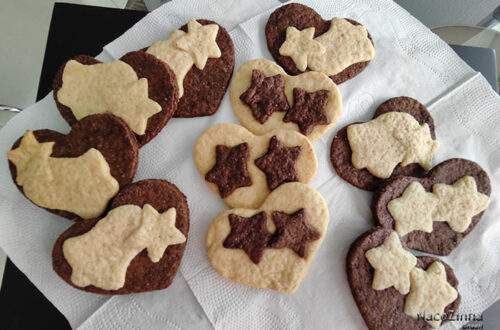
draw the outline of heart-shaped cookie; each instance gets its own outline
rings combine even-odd
[[[373,216],[376,222],[383,227],[395,230],[402,236],[401,241],[409,248],[439,255],[447,255],[452,252],[479,222],[487,205],[487,200],[491,190],[490,181],[486,172],[477,164],[471,161],[463,159],[450,159],[435,166],[422,178],[403,176],[390,181],[378,191],[373,200],[372,207]]]
[[[337,85],[352,78],[364,70],[375,54],[372,40],[369,34],[361,24],[350,19],[335,18],[331,20],[325,20],[313,9],[302,4],[292,3],[280,7],[271,14],[266,25],[265,31],[268,47],[273,57],[289,74],[296,75],[308,70],[323,72],[328,75]]]
[[[186,198],[176,186],[164,180],[149,179],[137,182],[126,187],[116,195],[106,216],[76,223],[60,235],[53,248],[53,269],[67,283],[80,290],[101,294],[123,294],[149,291],[167,288],[173,281],[183,255],[189,230],[189,210]]]
[[[88,116],[74,124],[70,133],[66,135],[50,130],[29,131],[13,145],[7,156],[12,177],[20,191],[35,204],[55,214],[71,219],[89,218],[99,216],[105,209],[110,199],[115,196],[119,189],[132,181],[138,165],[138,147],[136,139],[126,124],[119,118],[109,114],[99,114]]]
[[[234,209],[222,212],[214,220],[208,229],[207,240],[208,258],[217,272],[228,279],[239,283],[258,288],[266,288],[290,293],[296,290],[305,276],[317,250],[325,234],[329,219],[328,209],[325,201],[320,193],[304,184],[295,182],[284,184],[272,192],[258,209]]]
[[[138,51],[128,53],[119,60],[109,63],[103,63],[87,55],[79,55],[69,60],[62,65],[55,77],[53,87],[54,91],[53,95],[59,110],[64,119],[72,126],[87,115],[98,113],[111,113],[123,119],[135,134],[140,146],[144,145],[157,135],[173,115],[177,108],[178,94],[175,75],[169,67],[152,55]]]
[[[441,317],[442,312],[430,315],[422,311],[422,318],[413,317],[409,314],[418,313],[422,306],[434,312],[441,307],[449,318],[457,311],[461,299],[456,291],[458,283],[453,271],[447,264],[435,258],[424,256],[415,257],[401,247],[396,235],[391,230],[377,227],[360,236],[351,246],[347,256],[346,269],[348,280],[354,299],[363,318],[369,329],[429,329],[430,325],[423,316]],[[429,278],[426,283],[421,284],[421,278]],[[392,234],[396,236],[395,242],[390,240]],[[415,299],[416,295],[424,300]],[[430,301],[435,304],[426,305]]]
[[[198,169],[212,189],[220,195],[230,207],[255,208],[261,205],[270,192],[282,184],[295,181],[307,183],[316,175],[317,162],[313,147],[307,138],[301,134],[290,130],[276,130],[264,135],[255,135],[243,127],[235,124],[224,123],[215,125],[206,130],[198,139],[194,149],[194,159]]]
[[[234,48],[233,43],[227,31],[215,22],[203,19],[192,20],[170,35],[168,39],[159,41],[149,47],[145,51],[166,62],[176,75],[180,94],[180,99],[174,117],[195,117],[212,115],[217,111],[228,86],[234,67]]]
[[[377,118],[381,116],[388,117],[386,128],[379,129],[376,133],[384,138],[375,139],[375,135],[364,136],[358,133],[356,142],[365,144],[360,146],[360,151],[364,151],[364,156],[369,162],[373,161],[372,165],[384,165],[387,161],[377,161],[384,158],[382,157],[389,154],[384,152],[390,148],[406,150],[410,156],[415,155],[419,156],[419,147],[426,146],[425,155],[431,156],[436,149],[434,124],[431,115],[421,103],[409,97],[395,97],[386,101],[379,106],[373,116],[374,120],[366,123],[374,123]],[[353,185],[362,189],[372,191],[380,187],[387,178],[378,177],[366,168],[356,168],[353,163],[353,154],[348,132],[350,126],[361,126],[360,123],[354,123],[339,130],[332,141],[330,157],[334,169],[341,178]],[[405,166],[399,163],[404,163],[403,153],[397,151],[391,154],[401,160],[392,170],[390,178],[402,175],[421,176],[427,171],[419,164],[412,162]],[[403,144],[395,146],[379,144],[395,139],[402,141],[401,137],[407,139],[408,148]],[[418,133],[422,140],[417,143],[411,138]],[[395,113],[405,113],[411,115],[412,119],[408,116],[392,115]],[[406,131],[399,129],[407,126],[411,128],[410,134]],[[389,116],[395,117],[391,123]],[[378,150],[382,154],[374,154]]]
[[[317,139],[336,123],[342,111],[342,97],[336,85],[325,75],[319,72],[308,72],[295,76],[290,76],[279,66],[274,62],[264,59],[248,61],[240,67],[231,83],[230,93],[232,108],[242,125],[255,134],[261,135],[276,129],[289,129],[301,132],[311,140]]]

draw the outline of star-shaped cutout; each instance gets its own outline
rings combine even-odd
[[[243,249],[253,263],[258,264],[263,256],[263,252],[267,245],[270,235],[267,229],[266,221],[267,217],[265,212],[260,212],[248,218],[232,214],[228,217],[231,230],[229,234],[223,242],[223,247],[230,249]]]
[[[323,54],[326,50],[323,45],[314,39],[315,28],[313,27],[307,28],[301,31],[291,25],[286,31],[286,39],[279,49],[279,53],[282,55],[291,57],[297,67],[301,71],[306,71],[308,60],[313,56],[317,56]]]
[[[371,249],[366,252],[365,256],[370,264],[375,270],[372,285],[373,290],[383,290],[392,286],[402,294],[407,294],[410,289],[410,271],[417,265],[417,260],[414,255],[403,249],[402,245],[396,232],[392,232],[382,245]]]
[[[473,217],[486,209],[489,204],[489,196],[478,192],[475,180],[472,176],[466,176],[451,185],[442,184],[440,183],[433,185],[433,192],[439,198],[440,202],[435,211],[434,217],[435,221],[446,221],[453,231],[462,233],[469,227]]]
[[[442,263],[435,261],[430,265],[426,271],[419,268],[415,268],[410,272],[411,284],[411,289],[405,300],[404,312],[408,315],[415,318],[419,315],[432,316],[432,320],[426,321],[434,328],[439,327],[441,323],[439,316],[442,316],[447,306],[457,299],[458,293],[456,289],[448,283],[445,268]]]
[[[215,24],[202,25],[195,20],[190,20],[188,23],[188,32],[176,41],[176,46],[190,54],[194,63],[198,69],[203,70],[207,62],[208,58],[218,58],[221,56],[221,52],[216,41],[219,27]]]
[[[252,81],[250,86],[244,93],[240,95],[240,100],[247,104],[251,108],[254,118],[261,124],[265,123],[272,114],[276,111],[286,111],[290,108],[284,91],[285,83],[283,76],[280,74],[268,77],[265,77],[264,73],[258,70],[252,70]]]
[[[329,122],[325,109],[329,94],[329,91],[325,90],[320,90],[310,93],[303,89],[299,88],[294,88],[293,92],[294,100],[293,106],[290,109],[286,114],[283,120],[286,122],[293,122],[298,124],[300,131],[305,135],[310,134],[316,125],[324,125],[329,124]]]
[[[419,182],[414,181],[405,189],[401,197],[392,200],[388,203],[387,207],[395,222],[395,229],[400,236],[403,236],[412,231],[419,230],[429,233],[433,231],[433,213],[440,200],[433,194],[425,191],[424,187]]]
[[[255,165],[266,174],[267,183],[270,190],[273,190],[283,183],[288,182],[293,182],[299,180],[295,165],[296,161],[300,154],[301,148],[300,146],[288,147],[274,136],[270,140],[269,147],[266,154],[255,160]]]
[[[226,198],[228,196],[235,190],[240,187],[250,186],[252,182],[247,166],[249,155],[249,148],[247,143],[242,143],[233,147],[229,147],[222,145],[216,145],[216,162],[214,166],[210,171],[206,173],[205,178],[208,182],[215,183],[218,187],[219,193],[222,198]]]
[[[301,209],[292,214],[276,211],[272,213],[272,218],[277,230],[273,234],[269,242],[269,247],[274,248],[284,248],[286,247],[292,249],[299,257],[306,258],[306,247],[308,243],[319,239],[321,235],[319,232],[308,224],[304,209]]]

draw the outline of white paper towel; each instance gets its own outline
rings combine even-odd
[[[330,208],[331,220],[326,237],[301,288],[293,295],[280,294],[270,291],[253,289],[228,282],[213,271],[206,258],[205,235],[212,218],[225,207],[218,197],[210,191],[196,170],[192,158],[192,148],[197,137],[203,130],[217,122],[236,122],[226,95],[219,111],[214,116],[192,119],[173,119],[157,138],[141,149],[137,180],[145,178],[162,178],[174,182],[188,197],[191,213],[191,230],[181,270],[171,288],[160,292],[105,299],[70,288],[51,271],[50,250],[55,239],[70,223],[33,206],[18,193],[12,182],[5,162],[0,162],[0,245],[16,264],[69,319],[74,326],[83,323],[82,328],[117,328],[124,327],[181,328],[187,325],[208,326],[203,315],[188,306],[174,306],[191,289],[211,324],[217,328],[322,328],[326,327],[361,328],[363,323],[349,290],[344,267],[348,247],[357,236],[372,226],[370,208],[371,194],[352,187],[336,176],[328,160],[329,147],[336,130],[332,130],[314,144],[320,167],[312,185],[323,194]],[[451,157],[463,157],[477,161],[490,175],[493,187],[492,202],[482,221],[470,235],[445,261],[452,265],[460,281],[459,290],[462,296],[461,312],[479,313],[500,297],[500,263],[495,253],[499,250],[500,214],[495,188],[500,180],[500,158],[498,130],[500,126],[500,100],[483,79],[477,75],[456,56],[451,49],[414,18],[391,1],[341,0],[333,2],[302,1],[326,17],[341,16],[353,18],[367,26],[375,43],[377,56],[362,74],[340,86],[344,99],[344,112],[337,129],[352,121],[369,119],[378,104],[390,97],[402,95],[412,96],[429,105],[435,120],[437,133],[441,146],[435,163]],[[210,12],[198,4],[185,6],[186,2],[176,1],[161,8],[137,24],[122,37],[105,48],[108,55],[118,57],[128,51],[138,49],[164,36],[191,17],[214,18],[225,25],[227,17],[220,10]],[[68,131],[50,96],[38,104],[24,111],[0,132],[0,153],[4,155],[11,145],[26,129],[51,128]],[[229,30],[236,47],[236,68],[245,61],[260,57],[271,58],[265,44],[264,27],[269,11]],[[459,327],[459,322],[453,322],[447,327]]]

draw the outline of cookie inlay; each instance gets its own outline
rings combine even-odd
[[[285,122],[293,122],[297,124],[301,132],[305,135],[310,134],[316,125],[325,125],[329,124],[329,120],[325,111],[325,107],[329,96],[329,91],[325,90],[319,90],[311,93],[301,88],[294,88],[293,93],[294,101],[293,105],[286,114],[283,120]]]
[[[291,57],[297,67],[301,71],[305,71],[309,62],[313,56],[320,56],[325,53],[325,47],[314,38],[315,28],[313,27],[307,28],[301,31],[293,26],[289,26],[286,31],[286,41],[280,46],[279,53],[282,55]]]

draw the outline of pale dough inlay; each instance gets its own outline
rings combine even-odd
[[[323,34],[313,39],[314,28],[310,28],[300,31],[292,26],[287,28],[286,40],[281,46],[279,50],[280,55],[290,56],[299,70],[304,71],[308,66],[311,70],[322,72],[329,76],[332,76],[339,73],[351,65],[356,63],[368,61],[374,58],[375,52],[373,45],[369,38],[366,28],[360,25],[353,25],[345,19],[337,18],[333,18],[329,30]]]
[[[415,256],[403,248],[397,234],[393,231],[387,238],[382,245],[371,249],[366,252],[365,256],[371,265],[375,270],[372,285],[373,290],[383,290],[392,286],[402,294],[407,294],[410,289],[410,271],[417,265],[417,260]]]
[[[176,215],[176,208],[171,208],[161,214],[149,204],[145,204],[143,208],[135,205],[125,205],[112,209],[105,218],[99,220],[95,226],[85,234],[67,239],[63,244],[63,255],[72,268],[71,283],[81,287],[91,285],[107,290],[116,290],[124,287],[127,268],[134,257],[146,248],[151,262],[158,262],[168,246],[183,243],[187,240],[182,232],[175,227]]]
[[[125,62],[119,60],[109,63],[104,63],[85,65],[71,59],[65,66],[62,79],[63,84],[56,94],[60,103],[70,108],[75,117],[79,120],[89,115],[100,113],[111,113],[123,119],[136,134],[141,135],[145,133],[148,119],[163,109],[159,104],[148,97],[148,81],[144,78],[139,79],[133,68]]]
[[[57,158],[51,157],[54,142],[39,143],[32,132],[28,131],[23,137],[18,148],[8,152],[8,158],[16,167],[17,174],[16,183],[22,187],[25,195],[36,204],[44,208],[62,210],[76,214],[84,219],[97,217],[104,211],[109,201],[119,191],[119,185],[115,178],[111,176],[109,165],[100,151],[92,148],[82,155],[74,158]]]
[[[420,125],[414,117],[409,114],[401,112],[388,112],[368,122],[359,124],[355,124],[348,126],[347,131],[348,139],[352,152],[352,162],[355,168],[360,169],[367,168],[370,173],[377,177],[385,179],[390,177],[395,167],[400,163],[404,166],[414,163],[418,163],[427,170],[430,169],[432,158],[438,146],[437,141],[433,140],[429,128],[427,124]]]
[[[147,52],[166,62],[176,75],[179,92],[179,97],[182,97],[184,92],[183,83],[185,77],[194,64],[198,69],[203,70],[207,62],[208,58],[221,58],[221,51],[216,41],[219,27],[217,24],[202,25],[193,19],[188,22],[188,33],[181,30],[174,31],[167,40],[162,40],[155,43],[147,49]]]

